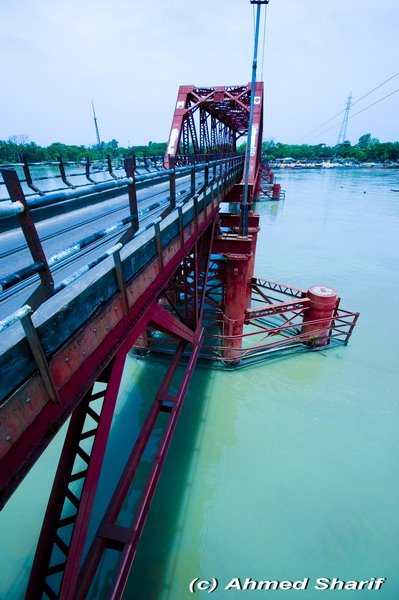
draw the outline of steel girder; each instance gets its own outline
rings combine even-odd
[[[3,424],[13,432],[12,446],[3,453],[0,459],[1,480],[0,485],[0,506],[6,502],[19,483],[58,430],[89,391],[96,380],[118,351],[127,335],[134,330],[138,336],[146,328],[146,309],[167,287],[181,262],[215,218],[221,198],[234,184],[233,178],[227,186],[217,185],[210,194],[206,203],[195,198],[193,221],[183,226],[183,212],[179,212],[179,235],[164,248],[160,247],[158,255],[151,260],[134,279],[125,282],[124,294],[118,294],[99,307],[90,317],[49,360],[49,367],[60,402],[50,402],[40,374],[32,374],[13,394],[2,412]],[[18,407],[18,410],[8,410],[9,407]]]
[[[209,155],[232,153],[236,152],[236,142],[238,138],[247,134],[249,118],[251,93],[251,84],[243,86],[218,86],[207,88],[191,86],[180,86],[174,113],[164,164],[169,169],[174,159],[176,165],[186,164],[197,157],[202,157]],[[256,85],[254,101],[254,116],[251,141],[249,183],[251,189],[250,200],[258,195],[260,187],[260,166],[263,120],[263,83],[259,81]]]
[[[186,308],[182,321],[156,299],[145,310],[139,325],[130,331],[112,361],[97,380],[107,386],[104,390],[96,391],[94,385],[73,412],[62,452],[41,533],[25,600],[45,598],[68,600],[84,599],[105,551],[109,547],[120,551],[120,558],[109,597],[120,598],[123,592],[147,514],[194,369],[203,339],[202,315],[212,242],[215,226],[214,219],[202,232],[176,272],[182,283],[188,279],[191,284],[182,286],[182,301]],[[132,347],[140,332],[148,327],[160,331],[177,340],[178,346],[150,410],[138,436],[107,511],[81,569],[81,564],[93,505],[103,462],[127,352]],[[168,412],[169,418],[137,511],[130,527],[124,528],[116,525],[116,521],[160,412]],[[176,394],[169,394],[169,388],[189,344],[193,347]],[[93,404],[100,399],[101,407],[96,410]],[[84,467],[79,466],[83,459]]]

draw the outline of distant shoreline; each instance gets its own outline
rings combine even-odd
[[[380,163],[351,163],[347,162],[343,163],[324,161],[320,163],[312,162],[304,162],[300,161],[290,162],[270,161],[268,164],[272,170],[279,169],[299,170],[306,169],[347,169],[376,170],[399,169],[399,163],[393,162],[388,164]]]

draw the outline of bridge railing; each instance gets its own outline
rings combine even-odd
[[[79,327],[83,326],[99,307],[119,293],[126,311],[128,311],[127,297],[134,291],[130,284],[139,273],[154,261],[158,263],[157,269],[161,274],[165,264],[169,261],[168,248],[173,244],[184,247],[187,234],[192,235],[216,207],[226,191],[230,189],[242,175],[243,160],[239,157],[215,162],[216,174],[211,173],[207,182],[202,184],[193,196],[188,194],[173,204],[169,204],[157,219],[139,228],[122,249],[120,245],[114,246],[85,268],[80,269],[56,288],[60,292],[105,259],[112,257],[114,262],[106,265],[92,277],[88,279],[54,304],[35,313],[27,306],[21,314],[17,312],[0,322],[0,332],[10,332],[9,341],[0,351],[0,370],[2,374],[2,388],[0,392],[0,403],[9,396],[22,381],[26,381],[37,368],[43,377],[48,370],[48,361]],[[26,335],[18,323],[26,313],[34,326],[31,338],[35,353]],[[18,369],[15,373],[15,357],[18,357]],[[61,320],[58,312],[59,306],[63,306]],[[78,303],[80,310],[75,310]]]
[[[64,191],[68,189],[75,189],[82,188],[90,184],[98,184],[113,180],[122,179],[126,176],[123,157],[113,159],[108,155],[102,159],[91,160],[90,158],[74,161],[64,161],[61,156],[57,161],[52,161],[41,163],[28,163],[26,159],[22,163],[5,164],[1,168],[15,168],[26,197],[45,194],[49,192]],[[162,166],[163,156],[153,155],[149,156],[135,157],[135,171],[138,176],[144,172],[159,171]],[[0,203],[8,198],[5,184],[0,175]]]
[[[131,204],[131,214],[89,235],[75,241],[60,251],[49,257],[45,255],[37,229],[30,214],[31,210],[66,198],[75,197],[79,192],[73,191],[66,193],[55,192],[31,199],[26,199],[15,169],[1,169],[12,200],[4,214],[13,214],[20,217],[20,224],[33,259],[31,263],[16,271],[3,275],[0,279],[0,295],[7,291],[11,293],[13,288],[39,274],[47,291],[41,301],[52,296],[111,255],[120,250],[115,247],[99,254],[96,258],[82,267],[74,274],[55,284],[51,273],[55,267],[74,257],[100,240],[132,226],[133,230],[127,241],[139,236],[153,226],[158,228],[161,220],[175,208],[183,207],[185,203],[196,195],[196,202],[201,194],[210,187],[221,182],[226,176],[231,168],[235,169],[241,160],[228,158],[217,160],[202,164],[160,171],[121,179],[121,186],[135,200]],[[136,189],[140,183],[158,183],[169,179],[169,193],[159,200],[138,211],[136,196]],[[176,203],[175,179],[190,174],[190,190]],[[144,223],[145,217],[157,209],[164,209],[161,218]],[[96,191],[103,191],[105,184],[97,184]],[[89,186],[85,193],[90,194],[94,186]],[[202,178],[196,179],[198,172],[202,172]]]
[[[228,158],[172,169],[152,172],[135,176],[136,161],[132,159],[125,159],[125,170],[130,176],[66,191],[56,191],[27,198],[23,190],[15,169],[1,169],[4,181],[12,201],[0,206],[0,218],[14,215],[18,218],[32,256],[33,262],[16,271],[3,275],[0,279],[0,293],[5,292],[36,275],[40,276],[43,284],[47,287],[46,298],[57,292],[61,284],[55,285],[51,273],[54,267],[70,259],[99,240],[129,227],[134,231],[138,230],[142,219],[151,212],[168,206],[172,209],[176,203],[176,179],[190,175],[190,190],[185,196],[188,200],[196,193],[200,193],[211,182],[209,172],[210,168],[215,179],[217,166],[227,167],[233,159]],[[30,210],[51,206],[78,198],[87,198],[91,203],[96,200],[92,196],[117,188],[124,193],[128,192],[130,207],[130,215],[112,224],[76,241],[59,252],[47,258],[44,253],[37,229],[30,214]],[[169,182],[169,194],[141,210],[137,210],[137,189],[162,182]],[[202,182],[197,180],[197,174],[202,172]],[[98,264],[99,257],[92,265]],[[103,259],[108,256],[104,252]],[[90,262],[87,267],[91,268]]]

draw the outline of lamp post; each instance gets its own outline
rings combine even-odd
[[[268,4],[270,0],[250,0],[251,4],[257,5],[256,12],[255,29],[254,50],[252,68],[251,96],[250,101],[250,113],[249,117],[247,141],[244,180],[244,190],[243,201],[241,207],[241,218],[240,229],[242,235],[248,235],[248,218],[249,206],[248,202],[249,190],[249,178],[250,160],[251,146],[252,130],[254,107],[254,101],[256,81],[257,61],[259,34],[261,7]]]

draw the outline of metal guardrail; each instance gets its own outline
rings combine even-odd
[[[161,277],[165,258],[165,248],[169,248],[170,244],[183,249],[187,240],[196,231],[200,230],[210,211],[214,210],[225,194],[241,178],[243,162],[241,157],[215,161],[212,169],[194,195],[188,194],[177,201],[169,201],[161,215],[154,220],[138,228],[130,239],[122,259],[121,254],[121,247],[116,245],[65,279],[60,287],[71,286],[83,275],[104,260],[111,258],[113,262],[92,278],[87,286],[80,286],[77,294],[72,296],[67,305],[76,307],[76,303],[82,302],[78,313],[66,311],[62,331],[58,328],[60,321],[56,309],[43,312],[35,325],[33,321],[35,309],[30,298],[28,303],[33,311],[24,317],[17,311],[2,322],[2,332],[12,329],[9,334],[12,346],[4,347],[0,356],[1,368],[4,375],[0,392],[0,398],[6,400],[19,384],[38,369],[52,402],[58,402],[58,396],[48,368],[48,361],[68,339],[69,335],[86,322],[99,306],[108,301],[119,292],[122,309],[126,315],[130,315],[129,304],[133,278],[151,263],[157,260]],[[18,376],[7,378],[10,356],[18,354]],[[21,337],[21,332],[13,328],[20,319],[25,335]],[[54,288],[50,289],[48,295],[42,297],[41,304],[54,295]],[[52,335],[54,326],[57,330],[57,335]],[[30,348],[30,353],[26,348],[26,340]],[[138,244],[130,245],[136,239]]]
[[[18,167],[22,168],[24,176],[19,178],[21,183],[26,185],[31,191],[24,194],[28,197],[36,194],[41,195],[46,194],[46,190],[42,188],[41,183],[49,181],[56,181],[61,180],[64,186],[60,188],[55,188],[51,191],[62,191],[66,188],[73,189],[84,187],[88,183],[78,183],[70,181],[76,178],[84,178],[90,183],[97,184],[102,182],[94,180],[93,176],[107,172],[109,176],[109,180],[115,179],[116,180],[123,179],[125,175],[116,175],[114,171],[120,171],[124,170],[124,159],[116,159],[116,165],[112,160],[109,154],[105,159],[99,159],[92,162],[88,157],[83,161],[63,161],[61,155],[57,161],[51,161],[43,163],[28,163],[25,159],[23,163],[5,164],[1,168],[14,168]],[[148,157],[133,157],[135,160],[135,171],[138,176],[140,173],[140,168],[150,172],[150,167],[159,170],[159,165],[162,165],[163,156],[154,156]],[[34,176],[32,170],[39,167],[54,167],[60,172],[58,174]],[[84,171],[72,172],[66,172],[67,168],[69,169],[84,168]],[[4,182],[0,180],[0,190],[4,188]],[[0,204],[2,200],[2,195],[0,191]]]
[[[55,286],[52,274],[52,268],[75,255],[95,242],[128,225],[133,229],[131,238],[137,237],[153,226],[159,229],[159,218],[144,227],[139,227],[140,217],[154,209],[165,206],[162,219],[177,206],[176,197],[176,178],[190,174],[190,190],[179,203],[180,208],[189,200],[194,198],[194,202],[198,201],[198,196],[211,185],[220,183],[229,171],[237,166],[242,159],[229,157],[186,166],[135,176],[136,162],[134,158],[125,159],[125,169],[128,177],[88,186],[84,189],[59,193],[49,193],[34,199],[27,200],[15,169],[5,168],[0,169],[12,202],[7,204],[7,209],[18,216],[33,262],[19,270],[2,277],[0,281],[0,293],[6,291],[35,275],[39,275],[41,279],[42,295],[38,304],[31,306],[35,310],[43,300],[52,296],[111,255],[115,253],[115,247],[103,253],[81,268],[73,275],[65,279]],[[45,255],[36,227],[30,214],[32,208],[68,198],[102,192],[106,185],[108,190],[114,187],[125,187],[129,197],[130,215],[109,226],[79,240],[48,258]],[[150,181],[154,183],[165,178],[169,181],[169,195],[161,201],[154,203],[142,211],[138,211],[136,191],[136,183]],[[198,189],[196,183],[197,172],[203,172],[204,182]]]

